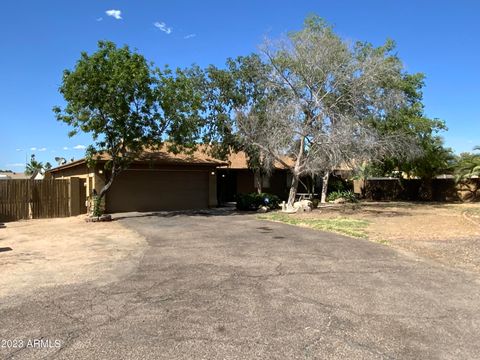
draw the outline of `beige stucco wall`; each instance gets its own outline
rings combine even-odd
[[[201,172],[208,179],[202,180],[203,185],[196,190],[204,193],[200,196],[205,196],[205,205],[209,207],[217,207],[217,179],[215,167],[209,166],[168,165],[162,166],[155,166],[143,164],[134,164],[129,171],[144,171],[174,172],[179,173],[181,177],[166,183],[165,191],[170,192],[167,196],[175,195],[179,200],[184,196],[181,188],[175,187],[175,183],[184,180],[190,181],[190,174]],[[89,168],[85,165],[80,165],[75,167],[64,169],[51,174],[54,179],[63,179],[75,177],[86,179],[86,186],[87,202],[91,202],[92,191],[96,189],[97,195],[105,184],[108,172],[98,165],[96,168]],[[149,181],[144,179],[138,183],[134,181],[120,186],[124,187],[119,191],[119,189],[109,190],[103,201],[102,205],[104,209],[109,209],[108,203],[112,197],[112,195],[116,196],[116,200],[115,208],[119,208],[118,199],[124,193],[137,186],[146,187],[150,186]],[[191,194],[192,200],[191,199],[192,208],[199,208],[199,203],[194,194]],[[184,204],[180,208],[188,208],[188,198],[184,199],[180,202]],[[117,182],[122,183],[116,178],[112,186],[113,188]],[[128,197],[124,197],[126,198],[125,208],[128,208]],[[123,175],[120,172],[119,178]],[[192,179],[196,179],[193,175]],[[149,200],[154,202],[154,199]]]

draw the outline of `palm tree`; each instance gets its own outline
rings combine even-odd
[[[457,165],[456,174],[456,178],[457,182],[469,179],[473,177],[480,177],[480,154],[476,153],[465,153],[467,154],[462,154],[460,159]],[[480,151],[480,146],[476,146],[473,151]]]
[[[42,171],[44,167],[43,163],[41,162],[36,161],[34,153],[33,155],[32,153],[30,162],[26,165],[25,174],[28,175],[32,175],[37,174],[37,173]]]

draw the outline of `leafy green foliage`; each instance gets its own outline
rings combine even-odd
[[[238,210],[246,211],[253,210],[257,210],[261,206],[265,206],[270,209],[275,209],[279,207],[280,199],[276,195],[265,193],[251,193],[247,194],[237,194],[236,199],[236,206]]]
[[[65,70],[62,83],[59,90],[66,102],[66,106],[62,109],[58,106],[53,109],[58,120],[71,126],[70,137],[81,131],[91,134],[93,142],[87,149],[87,158],[90,164],[94,164],[100,153],[108,155],[106,167],[110,172],[110,179],[99,193],[101,199],[117,174],[129,166],[145,148],[153,148],[166,140],[171,141],[170,149],[175,152],[195,147],[199,132],[198,116],[201,106],[201,97],[189,73],[179,70],[173,71],[166,67],[163,71],[154,67],[141,55],[125,46],[119,49],[113,42],[100,41],[96,52],[90,55],[83,52],[73,70]]]
[[[37,161],[34,154],[32,154],[31,157],[30,162],[26,165],[25,174],[28,175],[33,175],[37,173],[42,172],[44,169],[44,164],[41,162]]]
[[[347,182],[341,178],[336,176],[331,176],[328,183],[328,193],[337,191],[339,192],[343,191],[347,191],[350,188]]]
[[[93,203],[91,204],[93,205],[92,214],[93,216],[98,217],[102,215],[103,214],[102,203],[101,199],[98,195],[94,195],[92,199]]]
[[[418,150],[414,155],[406,156],[386,157],[380,163],[365,169],[378,176],[395,176],[404,173],[410,176],[416,176],[426,179],[430,179],[439,174],[451,171],[454,158],[452,150],[445,147],[442,138],[437,134],[448,129],[443,120],[427,118],[424,114],[423,96],[422,89],[424,85],[424,74],[419,73],[415,74],[405,74],[397,81],[385,84],[385,88],[395,88],[401,90],[406,96],[404,105],[389,113],[387,117],[380,121],[374,118],[372,119],[374,127],[382,134],[392,134],[396,133],[404,135],[412,140],[412,144],[416,144]]]
[[[348,190],[349,191],[336,191],[329,193],[327,197],[327,201],[333,201],[342,198],[347,202],[355,203],[359,201],[358,200],[356,196],[353,192]]]
[[[455,165],[455,169],[456,181],[459,182],[469,179],[473,177],[480,177],[480,154],[476,153],[462,153],[458,158]],[[473,149],[476,150],[480,150],[480,146],[478,146]]]

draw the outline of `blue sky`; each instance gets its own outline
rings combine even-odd
[[[94,52],[98,40],[111,40],[120,45],[127,44],[139,51],[158,65],[185,66],[196,63],[202,66],[212,63],[221,66],[227,57],[247,54],[255,50],[265,36],[274,37],[291,30],[300,29],[306,14],[316,13],[331,23],[342,37],[352,40],[367,40],[379,46],[388,36],[396,41],[399,53],[408,72],[423,72],[427,75],[424,96],[427,116],[445,119],[450,130],[443,134],[447,144],[457,152],[468,151],[476,144],[480,145],[480,40],[480,2],[475,0],[368,0],[318,1],[296,0],[197,1],[87,0],[77,1],[43,0],[3,0],[0,4],[0,168],[22,171],[26,156],[34,152],[39,160],[54,163],[54,156],[78,159],[84,155],[83,147],[89,144],[89,137],[85,135],[67,138],[68,127],[56,121],[51,110],[54,105],[63,105],[58,89],[63,69],[73,67],[82,50]]]

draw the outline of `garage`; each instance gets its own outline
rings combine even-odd
[[[207,208],[209,205],[209,176],[213,176],[205,169],[191,169],[183,170],[161,169],[132,169],[125,171],[118,176],[113,183],[107,194],[107,212],[112,213],[118,212],[139,211],[178,210]]]

